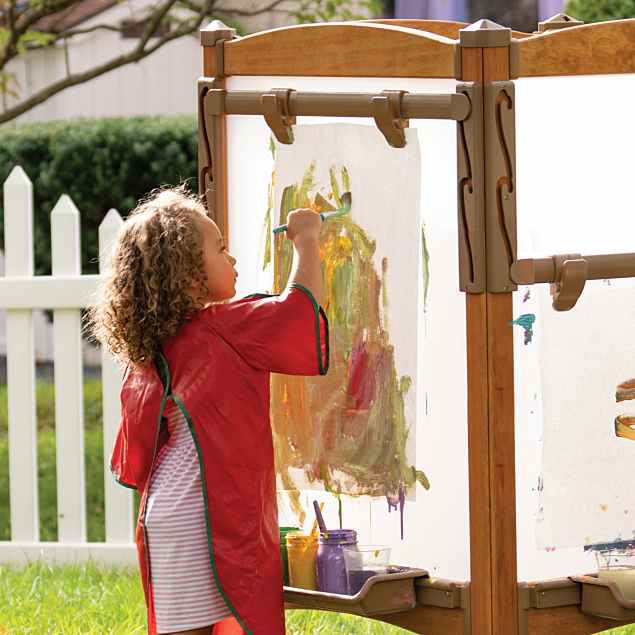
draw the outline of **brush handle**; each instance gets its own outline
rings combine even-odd
[[[327,220],[328,218],[337,214],[341,214],[342,210],[334,210],[336,211],[322,212],[318,213],[323,221]],[[278,226],[273,229],[273,234],[277,234],[286,231],[288,226],[285,223],[284,225]]]
[[[314,535],[317,534],[318,525],[318,521],[317,517],[316,517],[313,522],[311,530],[310,535]],[[323,508],[324,504],[322,501],[319,505],[320,512]]]
[[[320,216],[323,222],[324,221],[333,216],[340,216],[350,212],[352,200],[350,191],[348,191],[342,195],[341,201],[342,205],[339,209],[325,212],[320,212]],[[275,227],[273,230],[273,234],[281,233],[286,231],[288,226],[286,224]]]
[[[321,532],[323,533],[327,533],[327,529],[319,506],[317,500],[314,500],[313,503],[317,521]]]

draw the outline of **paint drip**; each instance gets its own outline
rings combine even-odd
[[[388,512],[395,511],[397,510],[397,506],[399,506],[401,539],[404,540],[404,518],[405,496],[405,488],[403,482],[399,486],[398,495],[387,494],[386,497],[388,505]]]

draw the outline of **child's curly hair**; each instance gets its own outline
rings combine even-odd
[[[203,265],[202,241],[194,220],[197,214],[206,215],[206,210],[198,197],[190,193],[185,184],[174,188],[154,190],[132,210],[120,230],[113,248],[109,269],[100,288],[98,300],[87,312],[87,326],[93,336],[121,363],[145,366],[151,363],[160,349],[162,341],[175,334],[191,312],[202,307],[208,291]]]

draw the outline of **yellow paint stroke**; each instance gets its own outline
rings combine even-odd
[[[375,271],[373,260],[376,244],[349,214],[324,222],[320,241],[325,291],[324,308],[328,316],[330,329],[330,368],[326,376],[312,377],[273,375],[271,416],[275,445],[277,469],[285,489],[292,490],[296,487],[291,474],[294,469],[301,469],[310,482],[321,482],[328,491],[357,495],[388,496],[397,494],[400,486],[411,487],[418,480],[427,490],[429,483],[424,473],[408,463],[406,455],[408,429],[404,409],[404,397],[413,383],[409,377],[398,377],[386,319],[389,294],[386,285],[387,259],[383,258],[381,275]],[[283,188],[277,224],[284,224],[291,209],[309,206],[317,212],[337,208],[341,192],[350,190],[348,171],[343,167],[339,170],[342,185],[338,184],[336,168],[330,168],[330,192],[320,195],[315,179],[315,161],[308,166],[301,182]],[[274,237],[274,292],[279,293],[287,284],[292,262],[292,244],[282,235]]]
[[[635,440],[635,416],[622,414],[616,417],[614,421],[614,427],[616,436],[632,440]],[[631,401],[635,399],[635,379],[632,378],[623,382],[617,386],[615,397],[616,402]]]

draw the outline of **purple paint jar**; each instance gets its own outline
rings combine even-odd
[[[348,590],[346,564],[343,549],[357,544],[357,535],[355,530],[347,529],[339,529],[320,534],[316,561],[317,587],[319,591],[340,594],[347,594]]]

